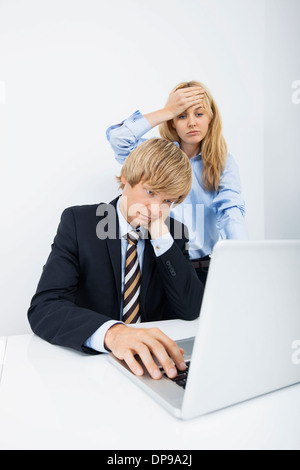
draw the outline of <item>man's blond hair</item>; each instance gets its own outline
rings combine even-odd
[[[158,192],[167,193],[175,199],[175,204],[180,204],[187,196],[191,190],[192,182],[192,171],[189,159],[185,153],[173,143],[161,138],[154,138],[146,141],[141,144],[130,153],[122,167],[121,174],[117,179],[120,184],[120,189],[125,188],[121,181],[121,176],[125,177],[126,181],[133,187],[140,182],[146,183],[153,191]]]

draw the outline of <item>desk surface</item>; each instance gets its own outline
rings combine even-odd
[[[2,371],[5,354],[7,338],[5,337],[0,337],[0,383],[1,385]]]
[[[4,338],[0,342],[0,353],[5,354],[0,391],[0,449],[103,449],[107,450],[124,449],[188,450],[197,449],[300,449],[300,384],[188,422],[180,421],[170,415],[108,362],[106,355],[89,356],[49,344],[33,335],[24,335]],[[175,339],[192,336],[195,329],[195,322],[172,321],[158,324],[164,331]]]

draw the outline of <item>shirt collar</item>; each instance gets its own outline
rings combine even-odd
[[[194,157],[189,160],[191,161],[197,161],[202,160],[202,153],[200,152],[199,154]]]

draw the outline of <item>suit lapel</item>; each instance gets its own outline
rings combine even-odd
[[[108,251],[110,258],[114,275],[115,280],[115,284],[119,305],[121,302],[121,241],[119,235],[119,225],[116,208],[117,204],[118,198],[117,198],[108,205],[114,207],[114,213],[109,212],[109,219],[114,218],[114,219],[107,222],[112,224],[113,229],[111,234],[106,240]]]
[[[119,303],[120,305],[121,299],[121,242],[119,238],[115,239],[109,239],[108,237],[107,242],[108,250],[110,257],[112,265],[115,281],[115,285]]]
[[[144,254],[143,267],[142,278],[140,298],[142,308],[142,312],[145,312],[146,302],[146,295],[148,290],[155,266],[154,254],[152,245],[149,239],[145,239],[145,245]]]

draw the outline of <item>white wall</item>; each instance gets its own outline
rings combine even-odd
[[[194,79],[202,81],[211,89],[220,107],[229,148],[239,164],[244,196],[247,203],[247,220],[251,238],[264,238],[264,122],[263,118],[264,72],[264,2],[260,0],[153,0],[149,2],[138,0],[1,0],[0,5],[0,119],[1,273],[1,295],[0,336],[30,332],[26,313],[54,237],[62,210],[71,205],[109,201],[118,193],[114,178],[120,169],[105,138],[105,130],[110,124],[118,122],[139,108],[145,113],[163,106],[171,89],[180,81]],[[158,135],[157,130],[148,135]]]
[[[299,182],[300,166],[300,32],[299,24],[300,18],[300,0],[266,0],[265,48],[266,52],[265,65],[265,201],[265,238],[286,239],[300,239],[300,186]]]

